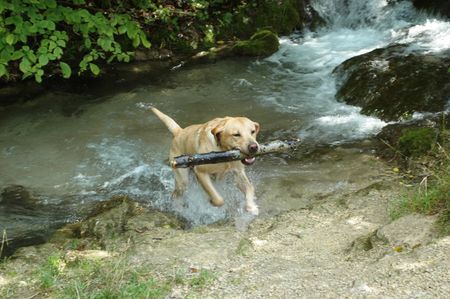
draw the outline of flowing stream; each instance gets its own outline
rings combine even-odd
[[[348,58],[394,43],[407,43],[410,51],[437,51],[450,48],[450,23],[416,12],[407,0],[389,6],[386,1],[328,0],[316,0],[311,3],[329,25],[316,32],[308,32],[281,38],[281,49],[269,58],[261,60],[233,59],[210,64],[176,69],[160,78],[142,75],[139,86],[111,94],[115,83],[77,92],[50,91],[45,94],[25,103],[0,108],[0,186],[23,185],[44,204],[70,203],[73,208],[66,211],[65,220],[72,221],[79,217],[75,210],[89,202],[104,200],[116,195],[126,195],[152,207],[176,213],[195,225],[212,223],[224,219],[234,218],[240,221],[248,216],[244,213],[242,196],[228,179],[217,185],[227,200],[223,208],[212,207],[194,180],[183,201],[171,201],[170,194],[174,184],[171,171],[166,162],[171,136],[161,122],[144,107],[150,103],[171,116],[182,126],[204,122],[215,117],[244,115],[261,124],[260,142],[301,136],[304,146],[296,155],[265,156],[247,170],[256,187],[262,216],[284,210],[306,207],[313,201],[376,175],[370,169],[371,146],[360,143],[379,132],[387,124],[376,118],[361,115],[358,108],[335,101],[336,88],[332,70]],[[14,221],[4,210],[0,209],[1,226],[14,227]]]

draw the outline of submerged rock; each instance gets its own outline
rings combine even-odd
[[[437,112],[444,111],[450,98],[450,75],[447,70],[450,63],[450,51],[443,52],[438,54],[425,54],[405,53],[405,46],[396,45],[380,49],[349,59],[336,68],[333,72],[341,81],[338,87],[337,99],[346,103],[362,107],[362,114],[373,115],[387,121],[398,120],[409,116],[415,112]]]

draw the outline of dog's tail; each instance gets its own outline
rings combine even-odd
[[[183,129],[171,118],[154,107],[150,107],[150,108],[155,114],[167,127],[172,134],[175,135],[180,131]]]

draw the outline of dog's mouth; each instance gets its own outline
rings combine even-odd
[[[250,157],[252,158],[246,158],[241,160],[241,162],[245,165],[251,165],[255,163],[256,159],[255,157]]]

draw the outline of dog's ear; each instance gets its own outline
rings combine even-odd
[[[215,139],[218,146],[222,145],[221,144],[221,140],[220,135],[224,130],[224,122],[219,122],[211,131],[211,132]]]
[[[260,124],[256,122],[254,122],[256,132],[255,130],[255,134],[258,134],[260,130]]]

